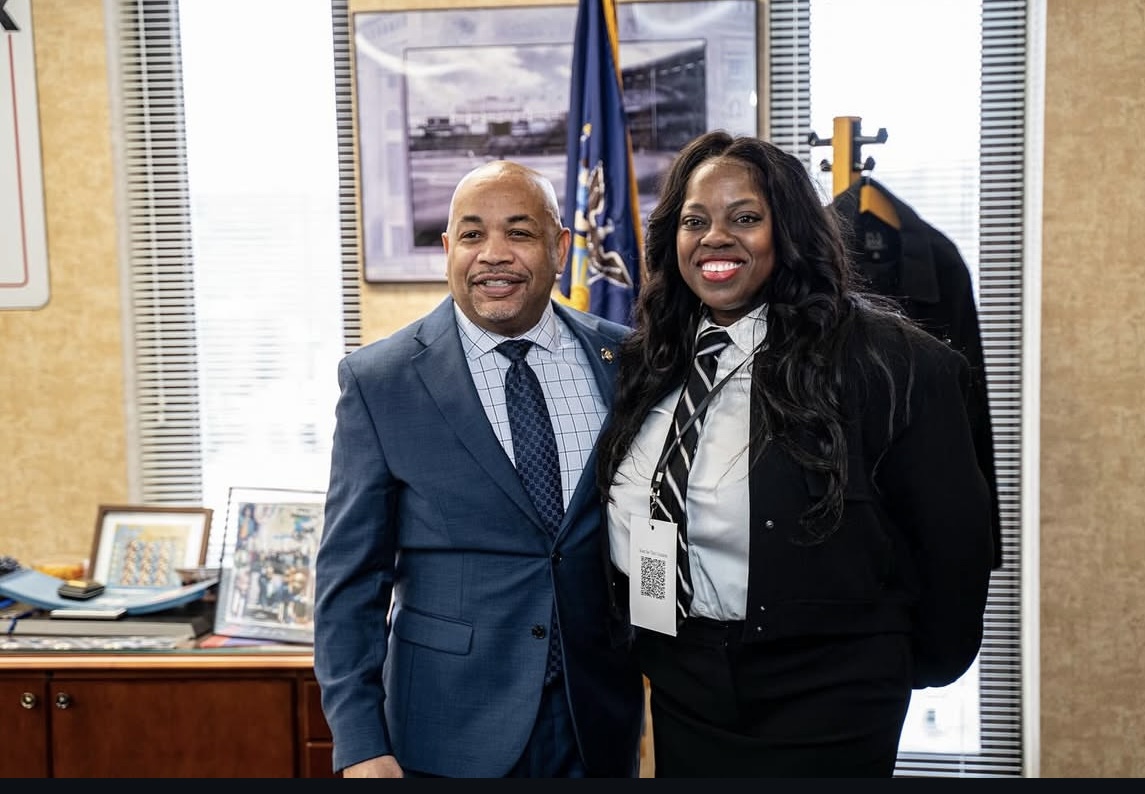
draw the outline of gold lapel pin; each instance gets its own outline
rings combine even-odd
[[[602,360],[607,363],[611,363],[613,361],[614,355],[612,350],[608,348],[601,348],[600,352]]]

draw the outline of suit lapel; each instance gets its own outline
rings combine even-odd
[[[540,532],[548,533],[520,480],[516,470],[491,428],[471,377],[458,378],[457,373],[468,371],[454,317],[453,300],[447,299],[425,318],[416,337],[424,347],[411,358],[411,364],[421,379],[429,395],[460,442],[513,503],[530,517]],[[595,326],[556,303],[555,310],[583,347],[604,404],[611,408],[618,357],[618,342],[597,330]],[[576,515],[586,502],[597,503],[594,467],[596,455],[595,449],[588,459],[566,511],[566,516]],[[558,534],[565,530],[563,522]]]
[[[541,520],[519,479],[516,471],[489,424],[487,417],[471,378],[457,375],[468,372],[453,314],[453,301],[447,298],[425,319],[416,337],[425,347],[411,358],[411,363],[446,422],[480,467],[484,468],[509,499],[541,526]]]

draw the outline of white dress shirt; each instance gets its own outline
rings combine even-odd
[[[716,383],[735,369],[733,377],[711,398],[689,474],[686,497],[688,550],[694,594],[689,614],[718,620],[743,620],[746,612],[749,538],[749,410],[752,357],[766,336],[765,305],[725,328],[733,342],[719,355]],[[607,510],[611,558],[618,569],[628,575],[630,525],[649,522],[651,478],[667,437],[681,388],[674,389],[650,412],[617,473],[611,490],[612,500]],[[698,332],[714,325],[709,319],[703,320]]]

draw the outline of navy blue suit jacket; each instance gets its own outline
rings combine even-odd
[[[332,730],[335,769],[390,753],[404,766],[438,776],[497,777],[506,774],[519,757],[532,730],[540,703],[554,598],[558,609],[565,664],[565,680],[581,752],[590,776],[632,776],[637,770],[644,699],[640,675],[626,648],[609,639],[619,634],[607,610],[606,574],[601,559],[601,504],[593,476],[595,454],[590,458],[554,541],[548,533],[488,421],[464,358],[452,298],[446,298],[432,313],[390,336],[351,353],[338,366],[340,388],[323,538],[317,558],[314,656],[324,712]],[[584,346],[606,404],[611,404],[615,376],[614,351],[628,328],[556,305],[557,313]]]

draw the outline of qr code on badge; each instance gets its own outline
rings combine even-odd
[[[665,588],[666,580],[666,561],[655,557],[641,556],[641,574],[640,578],[641,586],[641,596],[662,600],[666,598]]]

